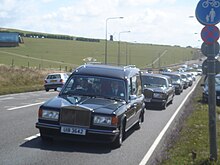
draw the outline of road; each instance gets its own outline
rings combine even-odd
[[[79,165],[111,165],[115,164],[122,165],[127,165],[150,164],[148,160],[153,159],[152,154],[154,150],[159,144],[161,139],[166,132],[167,128],[172,126],[171,123],[178,113],[178,111],[182,111],[184,108],[177,108],[187,99],[190,92],[195,87],[190,87],[180,95],[175,96],[173,104],[169,105],[166,110],[146,110],[145,116],[145,120],[140,130],[132,130],[128,132],[128,136],[125,140],[120,148],[116,149],[111,149],[111,147],[107,145],[83,143],[68,142],[56,140],[52,143],[44,143],[40,140],[38,129],[35,128],[35,124],[37,120],[37,112],[40,104],[59,93],[52,91],[48,92],[42,91],[26,93],[7,95],[0,96],[0,144],[0,164],[3,165]]]

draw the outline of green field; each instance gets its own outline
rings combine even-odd
[[[8,65],[31,67],[42,68],[73,68],[86,62],[83,60],[89,57],[98,61],[104,63],[105,59],[105,41],[100,39],[100,42],[91,42],[71,40],[58,39],[38,38],[33,38],[23,37],[24,43],[19,45],[18,47],[0,47],[0,63]],[[153,67],[155,68],[165,66],[176,63],[183,63],[188,60],[193,59],[199,58],[199,54],[197,50],[192,48],[185,48],[177,46],[154,45],[150,44],[130,43],[125,42],[121,42],[120,47],[120,63],[125,66],[126,62],[127,57],[127,64],[135,65],[140,68]],[[109,63],[113,63],[117,64],[118,56],[118,41],[108,41],[108,54],[107,58]],[[160,61],[155,62],[152,66],[152,63],[162,54]]]

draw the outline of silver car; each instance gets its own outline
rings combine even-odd
[[[49,73],[45,79],[44,83],[44,87],[47,92],[51,89],[54,89],[56,91],[58,87],[62,87],[65,83],[68,78],[69,77],[67,73],[51,73],[50,75]]]

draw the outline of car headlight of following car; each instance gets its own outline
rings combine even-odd
[[[95,116],[94,116],[93,120],[93,124],[96,125],[108,126],[112,126],[117,125],[118,119],[116,116],[105,116],[97,115]]]
[[[59,118],[59,112],[57,111],[50,110],[46,110],[40,109],[39,112],[39,118],[42,118],[50,120],[58,120]]]
[[[166,94],[162,93],[154,93],[153,96],[154,98],[165,99],[166,99]]]

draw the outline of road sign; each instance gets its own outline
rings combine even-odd
[[[202,70],[204,75],[207,75],[208,71],[208,59],[206,59],[202,64]],[[216,74],[220,73],[220,63],[217,59],[213,59],[215,60],[215,74]]]
[[[203,41],[207,44],[212,44],[218,40],[219,38],[219,31],[218,27],[217,27],[213,25],[207,25],[202,29],[201,33],[201,37]]]
[[[206,44],[204,41],[201,47],[201,51],[206,57],[213,56],[215,57],[216,56],[220,53],[219,52],[220,47],[218,42],[216,42],[212,44]]]
[[[197,3],[196,12],[196,17],[199,22],[204,25],[214,25],[220,22],[220,0],[200,0],[198,4]]]

